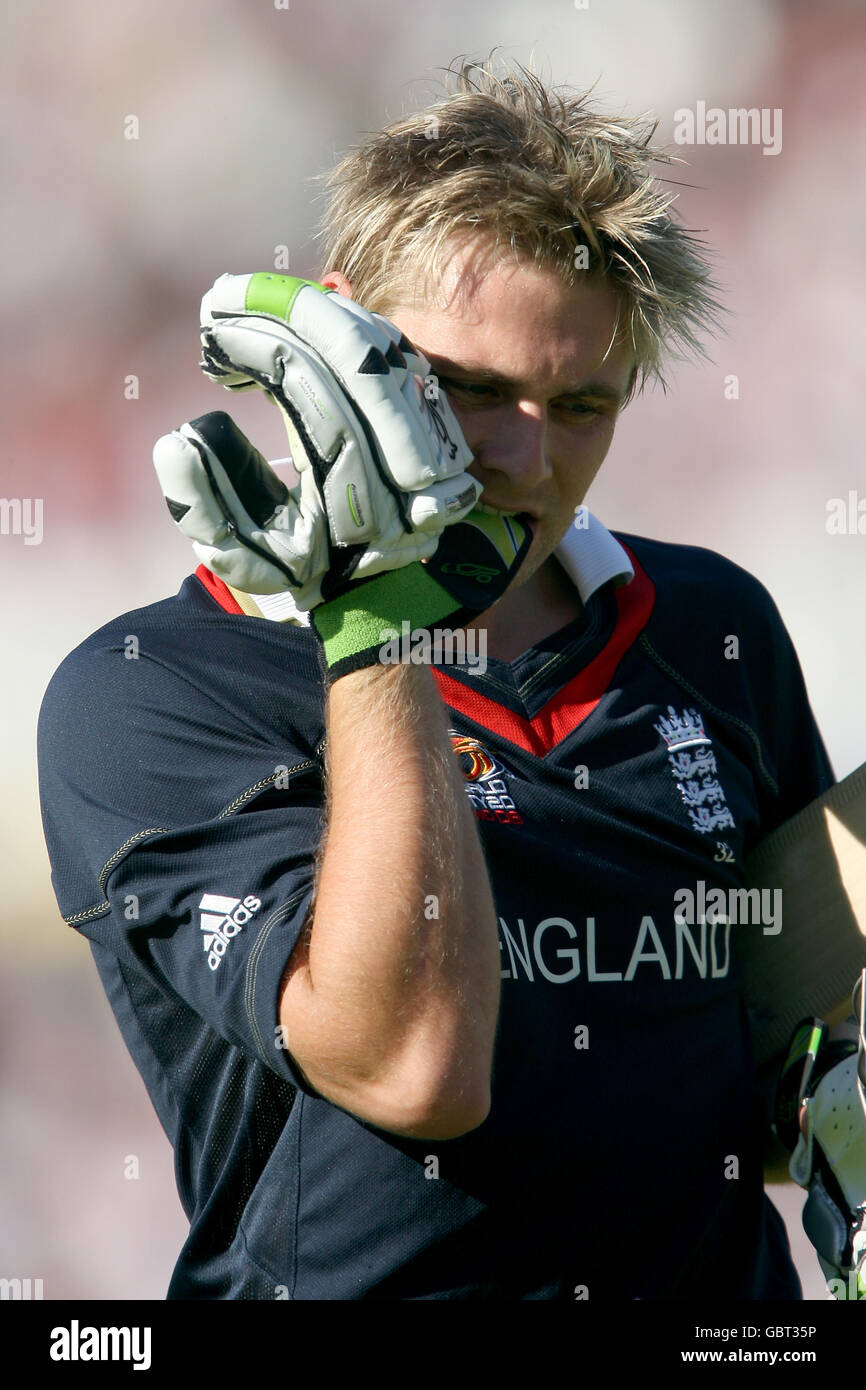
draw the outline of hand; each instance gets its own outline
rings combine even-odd
[[[433,540],[435,554],[424,563],[399,564],[393,571],[359,579],[336,572],[318,490],[308,485],[308,473],[291,492],[225,412],[215,412],[198,418],[156,441],[154,463],[172,518],[192,543],[198,558],[233,587],[261,594],[290,590],[299,608],[310,608],[333,677],[389,659],[386,654],[407,623],[414,638],[436,625],[445,632],[471,621],[500,598],[526,557],[533,537],[527,519],[472,513]]]
[[[170,512],[179,529],[192,541],[196,557],[229,585],[247,592],[262,594],[290,591],[299,609],[307,609],[321,601],[321,581],[329,567],[328,529],[317,488],[309,486],[307,474],[292,492],[225,412],[211,412],[158,439],[152,459]]]
[[[792,1153],[789,1169],[792,1179],[809,1192],[802,1216],[804,1229],[812,1243],[831,1291],[838,1299],[866,1298],[866,1082],[862,1025],[842,1025],[832,1030],[820,1019],[805,1019],[796,1027],[779,1083],[776,1102],[776,1132]]]
[[[443,645],[453,633],[491,607],[506,591],[525,560],[533,541],[529,516],[487,515],[476,510],[463,520],[448,527],[440,539],[433,558],[347,586],[312,612],[312,623],[321,638],[332,680],[360,668],[399,661],[417,663],[436,655],[437,641]],[[410,638],[411,655],[404,638]]]
[[[527,519],[472,514],[482,486],[462,470],[472,458],[445,398],[423,389],[420,377],[430,366],[392,323],[314,285],[282,276],[221,277],[202,303],[204,364],[208,375],[235,390],[263,387],[284,412],[300,477],[299,489],[275,492],[272,471],[226,415],[205,416],[159,441],[153,456],[173,518],[194,541],[197,555],[235,587],[261,593],[290,589],[298,606],[310,608],[333,677],[382,661],[391,636],[401,636],[407,621],[414,638],[435,624],[463,626],[500,598],[526,557],[533,538]]]
[[[259,274],[250,276],[222,276],[202,302],[203,368],[208,376],[233,390],[263,388],[283,411],[298,473],[317,489],[334,550],[330,568],[339,581],[369,576],[431,555],[444,527],[462,519],[477,503],[482,487],[464,471],[473,458],[445,397],[425,389],[429,364],[391,322],[316,284],[278,275]]]

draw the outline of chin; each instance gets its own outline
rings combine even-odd
[[[555,547],[547,544],[543,539],[536,535],[531,546],[528,554],[523,564],[509,587],[513,589],[520,587],[529,581],[534,576],[553,554]]]

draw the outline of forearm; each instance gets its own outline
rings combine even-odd
[[[329,694],[329,825],[320,869],[304,977],[305,1001],[316,1030],[316,1084],[351,1109],[360,1101],[381,1124],[395,1098],[394,1126],[411,1130],[414,1116],[451,1115],[457,1131],[464,1120],[478,1124],[486,1111],[499,999],[500,966],[495,913],[483,856],[459,766],[450,746],[444,710],[428,670],[409,665],[370,667],[336,681]]]

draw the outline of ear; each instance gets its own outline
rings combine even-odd
[[[347,298],[353,299],[352,284],[342,272],[334,270],[328,272],[321,278],[320,283]]]

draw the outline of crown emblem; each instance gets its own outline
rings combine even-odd
[[[668,718],[662,717],[659,723],[653,726],[663,738],[669,751],[697,744],[710,744],[711,740],[706,735],[701,714],[693,709],[686,709],[679,715],[672,706],[668,706]]]

